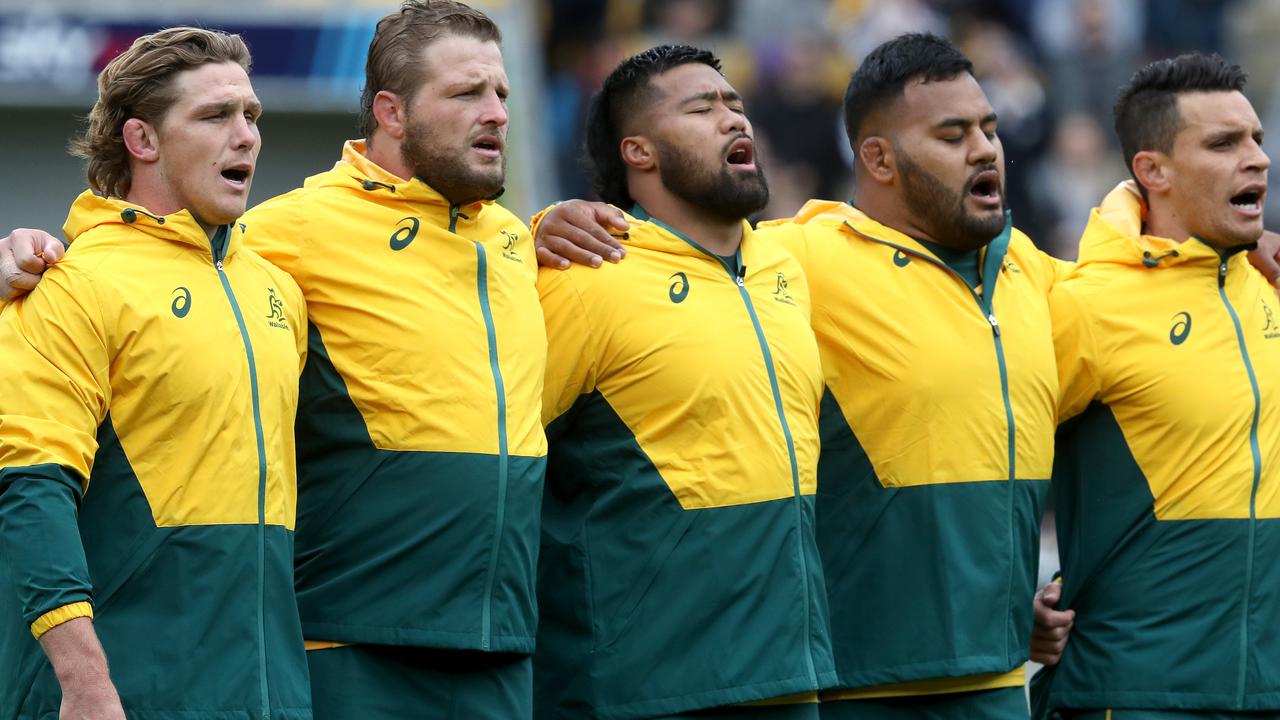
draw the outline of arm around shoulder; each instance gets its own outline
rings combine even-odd
[[[1057,283],[1049,293],[1050,314],[1053,326],[1054,347],[1058,370],[1059,384],[1058,422],[1061,423],[1080,413],[1101,394],[1102,388],[1098,365],[1099,354],[1087,303],[1079,295],[1078,288],[1074,282]]]
[[[65,251],[62,242],[43,230],[18,228],[0,240],[0,308],[6,302],[27,293],[39,283],[42,273],[61,259]]]
[[[543,423],[548,426],[572,407],[580,396],[594,389],[597,379],[597,364],[599,341],[592,323],[592,316],[573,279],[573,273],[546,268],[539,270],[538,287],[547,332],[548,352],[543,401]]]
[[[564,270],[574,263],[598,268],[605,259],[615,263],[625,258],[626,250],[620,239],[626,239],[629,226],[625,215],[615,207],[605,203],[580,200],[569,200],[550,206],[537,214],[530,220],[530,229],[533,234],[539,265]]]

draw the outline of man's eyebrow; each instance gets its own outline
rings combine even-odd
[[[443,91],[447,93],[466,91],[474,91],[485,87],[489,82],[487,78],[478,75],[459,79],[447,83],[443,85]],[[494,90],[500,94],[504,93],[509,94],[510,92],[509,82],[504,81],[492,83]]]
[[[213,112],[223,113],[230,112],[239,104],[233,100],[224,100],[222,101],[216,101],[197,106],[194,112],[198,114],[215,113]],[[247,109],[256,113],[260,113],[262,109],[261,103],[257,99],[246,103]]]
[[[731,90],[721,92],[719,91],[711,90],[688,96],[682,99],[679,104],[683,105],[697,101],[714,101],[723,97],[724,100],[732,102],[742,100],[738,92]]]
[[[223,101],[216,101],[203,104],[196,107],[195,112],[199,114],[215,112],[213,111],[225,112],[232,107],[233,102],[229,100]]]
[[[1236,128],[1218,131],[1210,134],[1205,138],[1204,144],[1211,145],[1220,142],[1239,140],[1247,134],[1245,130],[1240,128]]]
[[[957,128],[966,129],[975,124],[972,119],[959,117],[946,118],[936,124],[934,128],[941,129]],[[997,117],[996,113],[992,112],[980,119],[977,123],[979,125],[985,125],[997,122]]]

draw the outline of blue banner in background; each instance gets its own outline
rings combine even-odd
[[[25,13],[0,13],[0,104],[57,104],[61,101],[80,101],[96,92],[96,76],[110,60],[128,48],[137,37],[173,25],[191,25],[241,34],[253,54],[253,81],[283,92],[286,104],[304,104],[315,108],[352,106],[363,84],[366,51],[380,13],[326,13],[320,18],[272,22],[240,22],[198,17],[166,17],[161,21],[132,18],[104,18],[59,14],[38,9]]]

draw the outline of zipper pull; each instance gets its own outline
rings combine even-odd
[[[986,317],[988,322],[991,326],[994,334],[998,338],[1001,334],[999,324],[997,319],[993,312]]]
[[[1218,270],[1218,284],[1219,288],[1224,287],[1228,266],[1227,262],[1224,259],[1220,264]]]
[[[223,272],[223,262],[222,260],[218,260],[215,264],[216,268],[219,272]]]

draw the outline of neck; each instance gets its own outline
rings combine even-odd
[[[179,202],[158,182],[148,174],[135,173],[130,185],[130,190],[123,199],[129,203],[144,208],[150,215],[163,216],[174,214],[184,209]],[[214,223],[210,223],[197,216],[195,212],[191,212],[192,217],[210,240],[220,225]]]
[[[1147,216],[1145,220],[1143,230],[1145,234],[1168,239],[1181,244],[1190,237],[1191,233],[1181,214],[1178,209],[1162,197],[1152,196],[1149,199]]]
[[[855,188],[855,207],[874,221],[917,240],[921,240],[949,248],[947,243],[941,241],[919,224],[915,216],[897,196],[878,184],[865,187],[860,184]]]
[[[400,142],[380,130],[375,129],[366,143],[366,157],[371,161],[383,169],[402,180],[410,180],[414,175],[413,169],[406,164],[402,155]]]
[[[651,193],[633,193],[633,199],[653,217],[692,240],[710,252],[723,256],[733,255],[740,247],[743,235],[742,228],[742,219],[726,219],[714,216],[691,204],[664,191]]]

